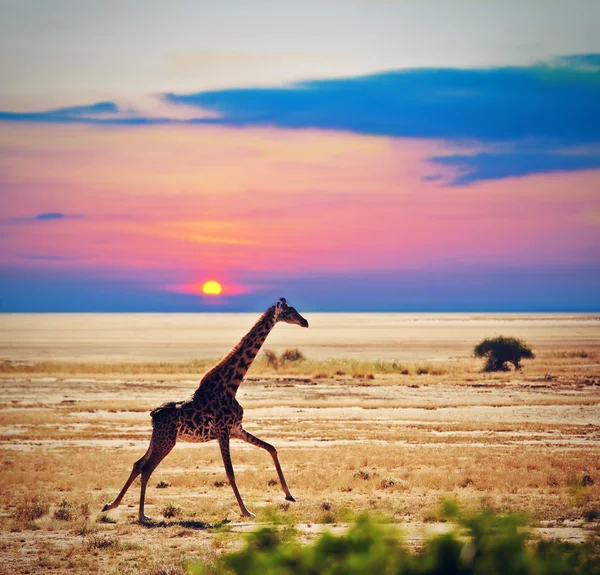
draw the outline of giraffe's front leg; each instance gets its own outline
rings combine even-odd
[[[229,442],[229,435],[225,433],[219,437],[219,444],[227,477],[229,481],[241,510],[243,516],[252,518],[256,516],[248,510],[244,504],[236,484],[235,477],[231,460]]]
[[[256,437],[245,430],[240,426],[232,432],[232,436],[238,438],[251,444],[266,450],[272,456],[279,479],[287,500],[295,502],[295,498],[291,495],[278,460],[277,451],[275,447],[268,443]]]

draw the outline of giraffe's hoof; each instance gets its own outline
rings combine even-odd
[[[253,518],[255,518],[255,514],[247,510],[246,511],[242,513],[242,516],[252,519]]]
[[[110,510],[110,504],[105,504],[102,509],[102,512],[105,512]]]
[[[290,494],[285,497],[285,499],[289,501],[296,502],[296,501],[292,495]]]
[[[143,524],[146,523],[151,523],[152,521],[152,519],[148,516],[144,515],[140,515],[142,516],[139,516],[139,523]]]

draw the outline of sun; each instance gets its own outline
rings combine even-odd
[[[218,282],[214,280],[209,280],[204,283],[201,288],[202,294],[207,295],[220,295],[222,292],[222,285]]]

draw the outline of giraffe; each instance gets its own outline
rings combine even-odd
[[[254,516],[245,506],[237,487],[230,455],[230,438],[239,439],[266,450],[272,457],[286,500],[295,501],[286,483],[278,458],[276,449],[271,445],[247,432],[242,426],[243,410],[236,398],[237,389],[269,333],[278,321],[308,327],[308,322],[282,297],[262,315],[250,330],[224,359],[204,375],[197,389],[191,398],[185,401],[165,403],[151,412],[153,431],[148,449],[144,456],[135,462],[129,477],[113,502],[104,506],[102,512],[117,508],[133,481],[141,474],[141,488],[138,517],[140,522],[149,521],[144,512],[146,486],[153,471],[173,448],[178,440],[193,442],[207,442],[214,439],[218,441],[227,477],[243,516],[248,517]]]

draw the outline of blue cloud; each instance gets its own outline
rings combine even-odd
[[[276,126],[288,128],[323,128],[386,136],[448,139],[453,140],[472,139],[487,142],[499,142],[519,140],[550,140],[554,142],[597,142],[600,138],[600,70],[591,65],[583,66],[576,57],[558,61],[555,65],[471,70],[441,69],[399,70],[368,76],[307,82],[282,88],[238,89],[183,95],[168,94],[164,97],[170,102],[201,107],[218,113],[221,117],[211,122],[237,126]],[[589,55],[583,62],[595,60]]]
[[[60,219],[64,219],[67,217],[65,214],[58,212],[49,212],[47,213],[41,213],[35,216],[35,220],[42,221],[55,220]]]
[[[0,223],[5,224],[23,224],[39,222],[47,222],[63,220],[83,219],[85,216],[81,214],[67,214],[60,212],[43,212],[45,213],[40,213],[34,216],[0,219]]]
[[[545,172],[598,168],[600,158],[600,54],[582,54],[558,58],[549,63],[530,66],[481,69],[432,69],[398,70],[365,76],[304,82],[284,87],[222,90],[179,95],[171,93],[164,95],[165,102],[193,106],[216,113],[218,117],[183,120],[158,119],[140,116],[118,117],[119,108],[111,102],[30,114],[0,113],[0,120],[46,122],[75,122],[121,124],[183,123],[235,126],[272,126],[290,129],[317,128],[391,137],[441,139],[453,142],[473,142],[484,148],[484,153],[431,158],[433,165],[459,167],[458,175],[452,183],[464,185],[483,180]],[[565,149],[583,147],[593,151],[586,153],[564,153]],[[434,181],[440,174],[426,175],[427,180]],[[499,143],[503,144],[503,151],[496,151]]]
[[[0,120],[7,121],[38,122],[48,122],[65,123],[73,121],[94,121],[94,116],[99,116],[118,113],[119,109],[115,103],[111,102],[99,102],[91,105],[61,108],[53,110],[34,112],[20,113],[4,111],[0,112]]]
[[[73,123],[127,125],[141,125],[163,123],[168,120],[157,118],[149,118],[138,115],[135,111],[121,109],[115,102],[99,102],[91,105],[70,107],[44,111],[20,113],[5,111],[0,111],[0,121],[13,122],[52,123],[64,124]]]
[[[451,181],[451,185],[459,186],[468,185],[478,181],[499,179],[522,176],[534,173],[546,173],[583,170],[584,169],[600,169],[600,154],[576,154],[554,153],[542,151],[534,152],[522,152],[517,150],[503,153],[481,153],[470,155],[454,155],[433,157],[429,160],[434,164],[456,169],[456,174]],[[442,179],[440,173],[424,178],[425,180]]]
[[[458,168],[450,185],[467,185],[479,181],[538,173],[600,168],[600,58],[597,53],[559,58],[550,64],[527,67],[463,70],[451,69],[402,70],[361,77],[309,82],[282,88],[225,90],[186,95],[166,95],[169,102],[201,107],[221,114],[218,123],[236,126],[275,126],[289,128],[321,128],[392,137],[436,138],[457,142],[474,142],[493,151],[430,158],[433,165]],[[589,153],[565,153],[567,148],[589,148]],[[441,179],[441,174],[433,173],[424,177],[427,182]]]

